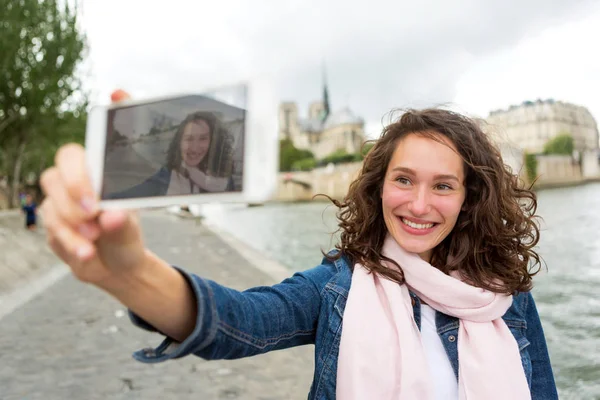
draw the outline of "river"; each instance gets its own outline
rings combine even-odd
[[[541,222],[542,232],[538,250],[545,263],[545,268],[535,277],[533,294],[539,309],[546,335],[561,399],[600,399],[600,298],[599,294],[600,280],[600,183],[591,183],[584,185],[566,188],[542,190],[538,194],[538,214],[543,218]],[[307,269],[319,264],[321,259],[320,249],[327,250],[336,242],[332,232],[336,230],[335,206],[320,202],[290,204],[268,204],[262,207],[238,208],[205,207],[204,212],[207,219],[246,243],[288,267],[291,271]]]

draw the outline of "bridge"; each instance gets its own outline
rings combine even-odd
[[[292,173],[286,173],[283,180],[284,183],[291,183],[296,184],[301,186],[306,190],[308,190],[312,188],[312,184],[296,179],[294,177]]]

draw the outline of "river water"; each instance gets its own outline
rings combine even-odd
[[[600,264],[600,183],[592,183],[575,187],[544,190],[538,193],[538,214],[543,218],[541,222],[542,232],[538,250],[545,263],[545,268],[534,279],[535,286],[533,292],[545,331],[561,399],[600,399]],[[329,250],[335,243],[335,236],[331,233],[336,230],[335,207],[327,203],[311,202],[291,204],[270,204],[260,207],[240,208],[204,207],[204,213],[207,219],[251,246],[288,267],[293,271],[307,269],[319,264],[321,259],[320,249]]]

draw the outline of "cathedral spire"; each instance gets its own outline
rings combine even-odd
[[[325,63],[323,61],[323,72],[322,70],[323,76],[323,107],[322,121],[325,121],[328,116],[330,112],[329,98],[326,73]]]

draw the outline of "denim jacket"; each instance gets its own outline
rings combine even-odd
[[[306,271],[296,273],[291,277],[276,285],[267,287],[257,287],[242,291],[233,290],[217,283],[188,273],[176,267],[189,282],[197,299],[198,311],[195,329],[188,338],[180,344],[167,337],[156,349],[144,349],[134,353],[134,358],[145,363],[154,363],[183,357],[192,354],[207,360],[222,359],[234,359],[251,356],[274,350],[309,344],[315,344],[315,366],[314,377],[308,399],[334,399],[336,391],[336,373],[344,310],[351,283],[352,275],[349,260],[343,257],[333,262],[324,257],[321,265]],[[558,399],[557,392],[544,334],[534,300],[530,293],[520,293],[514,296],[513,303],[503,318],[516,340],[520,349],[522,363],[534,400],[547,400]],[[458,319],[436,312],[437,331],[443,343],[455,374],[458,380],[458,357],[457,340],[459,325]],[[156,330],[130,311],[132,323],[151,332]],[[419,298],[412,293],[415,323],[421,325]]]

